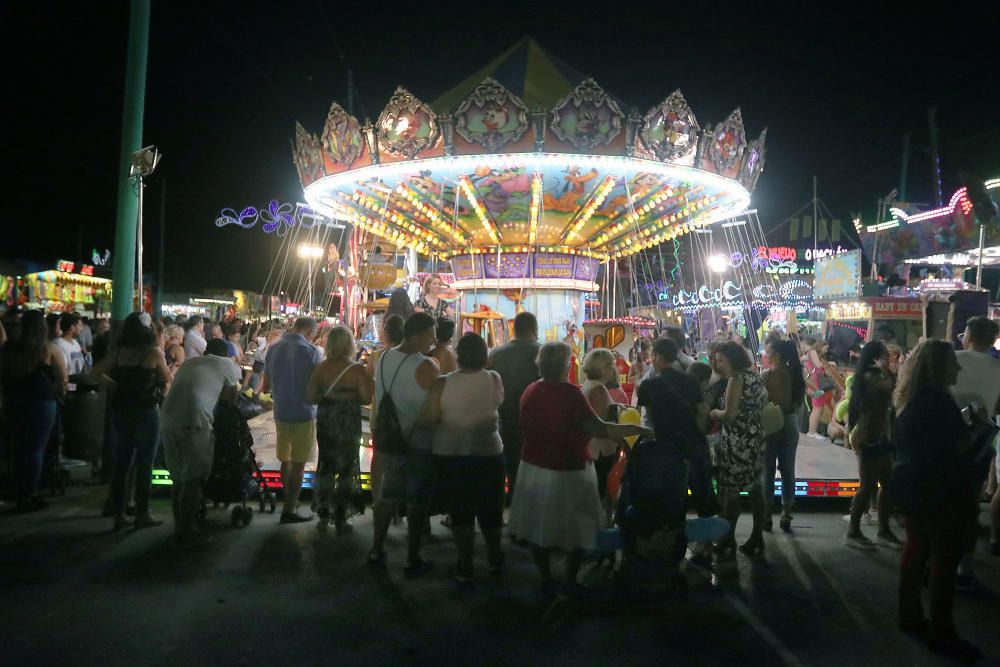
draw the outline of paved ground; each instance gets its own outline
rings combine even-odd
[[[2,663],[9,665],[119,665],[339,664],[376,665],[445,664],[508,665],[655,664],[677,660],[686,665],[949,665],[895,629],[895,594],[899,552],[858,553],[842,546],[844,501],[824,501],[799,508],[795,536],[768,535],[766,556],[756,561],[739,557],[738,565],[714,578],[689,570],[690,593],[686,599],[637,603],[614,602],[606,583],[595,585],[595,601],[578,605],[560,630],[546,633],[539,625],[548,605],[535,593],[536,575],[527,552],[506,544],[510,572],[500,581],[483,574],[473,587],[460,590],[443,575],[454,554],[449,533],[436,522],[428,556],[437,562],[439,571],[414,582],[402,577],[404,525],[390,532],[390,567],[387,573],[372,572],[361,565],[370,542],[369,516],[354,519],[357,530],[352,536],[319,535],[314,524],[280,526],[276,516],[258,515],[246,530],[231,529],[222,510],[210,512],[214,542],[198,550],[178,550],[170,544],[170,526],[115,535],[99,515],[103,488],[74,487],[44,512],[27,516],[0,512],[0,622],[5,638]],[[977,565],[987,590],[957,597],[957,618],[967,637],[988,652],[983,664],[1000,665],[1000,560],[982,551]],[[167,502],[160,498],[153,509],[165,518]],[[745,514],[739,532],[745,536],[749,520]]]

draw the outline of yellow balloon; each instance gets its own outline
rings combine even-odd
[[[618,420],[619,424],[631,424],[636,425],[641,424],[641,416],[638,410],[631,407],[629,407],[619,411]],[[634,445],[638,437],[639,436],[631,436],[624,438],[630,447]]]

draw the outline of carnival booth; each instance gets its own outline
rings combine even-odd
[[[857,250],[817,260],[816,264],[815,285],[815,299],[826,307],[823,336],[829,341],[832,354],[839,361],[846,362],[849,358],[849,350],[857,344],[875,340],[897,344],[906,349],[911,349],[917,345],[924,334],[924,301],[917,295],[908,293],[895,296],[862,296],[861,251]]]
[[[960,335],[964,332],[968,319],[978,316],[988,316],[990,308],[989,293],[963,281],[951,281],[934,280],[921,282],[920,291],[925,302],[923,335],[927,338],[932,338],[949,341],[961,348]]]
[[[60,312],[75,312],[93,317],[98,316],[107,311],[111,302],[111,279],[94,276],[94,267],[67,261],[59,261],[55,269],[28,274],[7,284],[7,292],[17,292],[15,303],[25,307]]]
[[[513,321],[508,323],[504,315],[484,307],[481,311],[469,313],[463,313],[460,318],[459,329],[462,334],[472,332],[484,338],[488,348],[492,349],[508,343],[513,335]]]

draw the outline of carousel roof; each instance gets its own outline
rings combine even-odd
[[[439,257],[488,252],[559,252],[606,258],[625,256],[743,212],[764,165],[766,129],[757,140],[747,141],[739,108],[718,126],[701,127],[679,90],[644,114],[626,108],[600,87],[526,38],[429,105],[400,86],[375,122],[362,125],[335,102],[318,137],[298,125],[292,151],[309,206],[330,218],[347,221],[385,239]]]

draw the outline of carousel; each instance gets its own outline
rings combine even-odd
[[[517,45],[431,104],[400,86],[374,122],[361,122],[334,102],[318,135],[297,124],[292,152],[309,207],[329,220],[353,226],[355,233],[419,253],[426,271],[453,273],[459,314],[491,313],[464,318],[464,330],[482,329],[485,322],[508,321],[526,309],[538,316],[541,337],[551,341],[582,335],[587,299],[613,300],[613,289],[600,265],[618,261],[745,212],[764,164],[766,130],[748,142],[739,108],[717,125],[701,125],[678,89],[641,114],[604,90],[597,82],[572,71],[528,39]],[[348,306],[360,309],[366,298]]]

